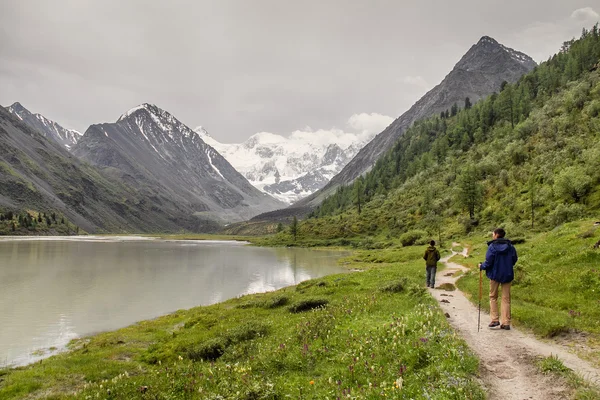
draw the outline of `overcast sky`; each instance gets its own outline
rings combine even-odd
[[[153,103],[168,111],[190,127],[202,125],[220,142],[240,142],[257,132],[266,131],[286,136],[296,130],[339,129],[350,132],[369,130],[378,132],[444,78],[461,56],[485,34],[509,47],[525,52],[539,62],[557,51],[562,42],[580,34],[583,26],[590,28],[599,19],[600,7],[598,0],[505,0],[501,1],[367,0],[199,0],[195,1],[97,0],[0,0],[0,104],[7,106],[16,101],[66,127],[83,131],[92,123],[113,122],[125,111],[143,102]]]

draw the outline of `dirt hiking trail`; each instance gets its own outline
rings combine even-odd
[[[557,356],[565,365],[595,385],[600,385],[600,370],[559,346],[542,342],[532,335],[524,333],[512,327],[510,331],[487,328],[491,318],[485,311],[481,312],[481,329],[477,331],[478,310],[460,290],[448,291],[437,289],[440,284],[449,283],[455,285],[458,278],[452,275],[459,270],[468,271],[468,268],[449,261],[451,257],[458,253],[454,253],[440,260],[447,267],[436,274],[436,289],[429,289],[430,293],[436,299],[447,316],[450,323],[464,339],[480,359],[480,374],[489,399],[520,400],[530,399],[548,400],[569,399],[571,390],[562,380],[551,374],[545,375],[539,372],[535,364],[536,357]],[[482,302],[489,302],[489,281],[484,275]],[[467,256],[467,248],[461,255]]]

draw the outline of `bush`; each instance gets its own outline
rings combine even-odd
[[[579,203],[585,195],[590,191],[592,183],[591,179],[588,175],[583,167],[577,166],[572,166],[564,169],[559,173],[555,180],[554,189],[557,194],[561,197],[568,200],[572,200]]]
[[[399,240],[403,246],[422,245],[427,243],[427,233],[423,231],[419,230],[413,230],[405,233],[400,236]]]
[[[386,285],[380,288],[380,291],[384,292],[397,293],[404,291],[407,284],[407,280],[405,279],[400,279],[400,280],[393,282],[389,283]]]
[[[201,344],[196,348],[188,351],[188,358],[194,361],[200,361],[207,360],[212,361],[216,360],[221,357],[224,353],[227,346],[227,340],[219,337],[220,338],[213,338],[206,341]]]
[[[266,308],[272,309],[273,308],[277,308],[288,304],[290,300],[289,297],[283,295],[279,295],[265,301],[263,307]]]
[[[309,299],[305,299],[298,302],[289,307],[289,311],[293,313],[297,313],[307,311],[321,307],[326,305],[330,302],[326,299],[320,298],[311,298]]]
[[[585,215],[585,209],[583,205],[579,204],[574,204],[568,205],[560,204],[550,213],[549,218],[550,222],[553,226],[557,226],[562,224],[568,222],[574,221],[581,218]]]
[[[227,341],[234,343],[239,343],[239,342],[251,340],[257,337],[266,335],[268,331],[268,326],[264,324],[256,322],[248,322],[232,329],[227,332]]]

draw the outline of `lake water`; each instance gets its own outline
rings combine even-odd
[[[144,319],[149,319],[181,309],[212,304],[241,295],[274,290],[309,279],[346,271],[336,263],[342,252],[289,248],[262,248],[249,246],[239,242],[203,241],[169,241],[130,237],[80,237],[76,238],[46,238],[0,239],[0,365],[20,365],[35,361],[52,353],[51,348],[61,349],[73,338],[122,327]]]

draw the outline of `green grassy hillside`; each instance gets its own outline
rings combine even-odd
[[[380,159],[370,172],[356,181],[353,186],[340,188],[336,194],[326,199],[299,228],[300,236],[325,239],[371,236],[381,242],[404,235],[404,243],[423,243],[427,238],[461,236],[472,231],[485,231],[502,224],[514,235],[521,235],[530,230],[541,231],[587,216],[595,216],[600,210],[600,72],[597,67],[600,60],[600,36],[597,25],[578,40],[568,43],[564,50],[512,85],[506,84],[501,92],[464,109],[455,108],[450,112],[418,122],[401,137],[390,152]]]
[[[241,297],[220,304],[183,311],[116,331],[74,341],[70,353],[58,355],[34,365],[0,372],[0,399],[39,397],[58,399],[78,398],[245,399],[322,398],[382,398],[484,399],[484,394],[475,379],[479,363],[464,343],[449,326],[445,317],[422,286],[421,249],[409,249],[387,250],[385,254],[357,253],[346,261],[350,267],[363,271],[326,277],[274,292]]]

